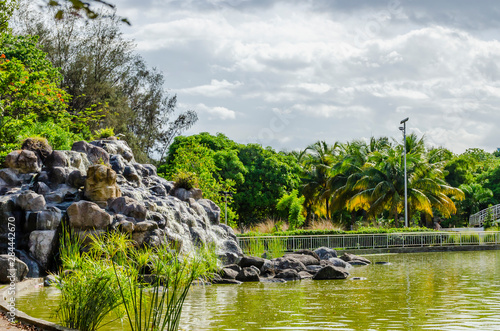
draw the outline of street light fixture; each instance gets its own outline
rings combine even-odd
[[[405,212],[405,227],[408,227],[408,206],[407,185],[407,162],[406,153],[407,155],[406,146],[406,122],[410,119],[407,117],[399,123],[404,125],[403,126],[398,128],[403,132],[404,160],[404,174],[405,194],[405,208],[404,206]]]
[[[225,223],[227,226],[227,200],[228,196],[233,196],[233,194],[231,192],[227,191],[219,191],[219,194],[223,196],[224,196],[225,200]]]

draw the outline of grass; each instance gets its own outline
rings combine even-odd
[[[198,279],[211,277],[217,269],[217,258],[214,247],[202,247],[196,252],[188,256],[182,256],[174,249],[166,244],[155,247],[136,248],[130,238],[125,234],[114,232],[101,236],[91,237],[91,244],[82,252],[81,240],[65,227],[61,239],[60,252],[63,268],[71,268],[71,272],[61,272],[58,278],[58,287],[61,291],[61,299],[57,312],[58,318],[64,326],[85,331],[92,331],[103,327],[103,319],[114,312],[118,319],[125,315],[132,331],[157,331],[178,329],[184,301],[193,282]],[[144,276],[146,272],[152,274],[147,282]]]
[[[287,249],[287,245],[286,240],[280,238],[262,239],[257,238],[255,239],[251,239],[248,243],[248,249],[246,250],[250,256],[254,256],[261,257],[265,256],[267,259],[271,259],[279,257],[282,257]]]
[[[334,225],[330,220],[322,219],[321,220],[313,221],[310,224],[306,229],[306,230],[310,230],[315,231],[319,230],[326,231],[324,230],[335,231],[343,231],[343,228],[339,226]]]

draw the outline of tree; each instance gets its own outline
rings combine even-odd
[[[489,189],[484,187],[479,184],[463,184],[459,187],[464,193],[465,199],[458,204],[463,223],[467,223],[471,215],[472,215],[487,207],[490,200],[493,196],[493,192]]]
[[[113,9],[116,7],[113,4],[107,1],[101,0],[89,0],[85,1],[77,0],[45,0],[48,6],[57,8],[57,11],[54,16],[57,19],[61,20],[64,18],[72,17],[76,16],[80,17],[82,12],[89,19],[94,19],[99,18],[103,13],[96,9],[91,5],[101,5]],[[121,18],[120,20],[125,23],[130,25],[130,22],[125,18]]]
[[[284,194],[278,202],[276,206],[276,210],[283,212],[288,220],[289,225],[292,230],[302,226],[306,218],[302,215],[303,211],[303,205],[305,200],[305,196],[298,197],[298,190],[294,190],[289,194]]]

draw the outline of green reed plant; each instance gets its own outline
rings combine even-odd
[[[248,244],[247,250],[249,255],[252,256],[260,257],[264,254],[266,250],[265,247],[264,242],[262,239],[254,238],[249,241],[247,241],[247,246]]]
[[[287,248],[287,243],[285,239],[277,238],[271,238],[267,243],[267,258],[270,259],[281,257],[283,256]]]

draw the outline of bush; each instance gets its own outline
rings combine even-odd
[[[107,128],[103,128],[96,131],[93,137],[94,140],[98,140],[107,138],[111,137],[115,135],[114,130],[112,127],[105,127]]]
[[[195,173],[190,172],[180,171],[175,175],[174,179],[173,179],[175,183],[174,185],[174,189],[177,189],[182,188],[188,190],[198,187],[198,179]]]

